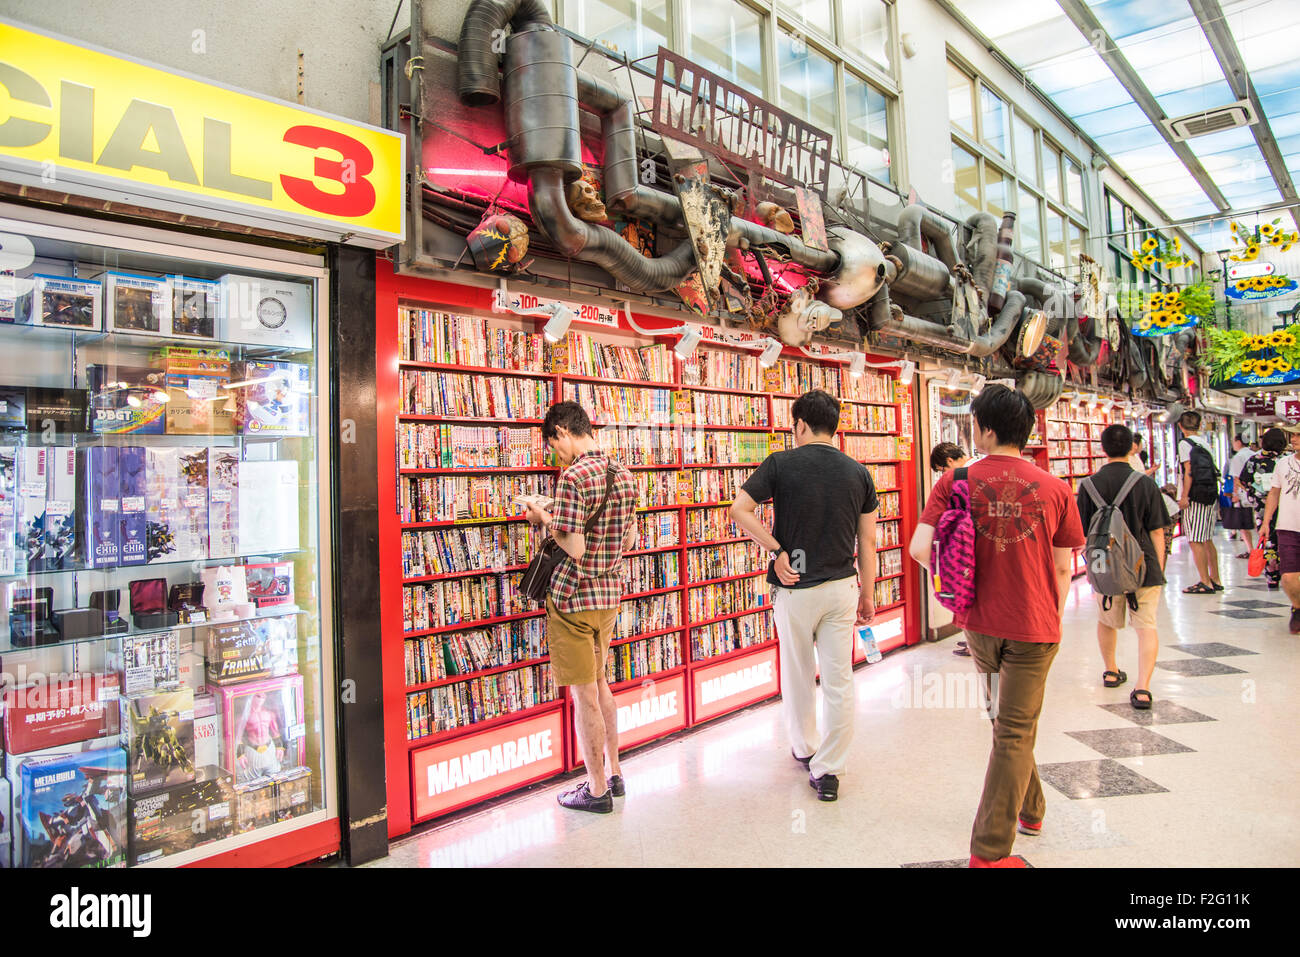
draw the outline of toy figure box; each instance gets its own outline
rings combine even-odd
[[[110,655],[110,663],[121,673],[123,691],[128,696],[173,688],[180,684],[180,636],[177,630],[123,637],[118,641],[119,651]]]
[[[311,382],[310,367],[297,363],[260,361],[242,361],[233,364],[232,377],[240,386],[234,390],[236,401],[236,422],[240,432],[246,434],[271,434],[289,436],[304,436],[310,434],[310,404]]]
[[[239,453],[235,450],[223,448],[210,448],[209,453],[209,498],[208,519],[209,557],[214,559],[231,558],[240,554],[238,515],[238,502],[240,467]]]
[[[0,388],[0,429],[25,430],[27,425],[26,410],[26,390],[20,387]]]
[[[234,434],[236,418],[236,395],[229,390],[231,367],[228,350],[168,347],[155,357],[166,374],[166,385],[169,398],[166,418],[168,434]]]
[[[121,565],[134,565],[146,563],[148,555],[147,548],[147,514],[146,449],[138,446],[118,448],[118,465],[120,500],[120,530],[118,540]]]
[[[39,556],[32,554],[28,567],[29,572],[59,570],[74,567],[78,559],[75,504],[77,491],[77,450],[71,447],[52,446],[47,449],[46,467],[47,475],[44,520],[43,551]]]
[[[275,775],[276,785],[276,819],[282,821],[308,813],[311,809],[311,769],[307,767],[295,767]]]
[[[147,559],[150,563],[200,560],[207,558],[207,516],[208,448],[175,446],[167,448],[153,446],[146,449]]]
[[[204,568],[202,574],[204,603],[210,622],[230,621],[240,617],[249,617],[238,610],[249,612],[247,607],[249,603],[245,569],[243,565],[218,565]]]
[[[238,833],[242,833],[277,822],[277,791],[275,779],[268,777],[262,777],[255,780],[235,785],[236,801],[236,815],[235,828]]]
[[[82,531],[85,548],[85,563],[89,568],[116,567],[120,558],[120,488],[118,468],[118,447],[92,445],[85,448],[79,458],[80,477],[77,483],[78,495],[78,513],[83,525]]]
[[[218,282],[177,275],[168,276],[173,292],[170,332],[171,336],[211,339],[215,336],[217,319],[219,310],[220,286]]]
[[[223,766],[234,774],[237,784],[267,778],[288,768],[305,764],[305,737],[303,683],[302,676],[294,675],[218,687],[217,692],[222,718],[223,744]]]
[[[209,694],[195,696],[194,727],[196,766],[216,765],[220,764],[220,718],[215,697]]]
[[[221,276],[219,337],[224,341],[310,350],[312,342],[312,290],[310,284],[282,279],[268,279],[232,274]]]
[[[169,280],[159,278],[107,271],[104,275],[104,284],[108,331],[159,336],[170,335],[172,294]]]
[[[112,671],[101,674],[94,673],[55,683],[40,681],[6,689],[4,695],[4,716],[5,750],[10,754],[24,754],[59,746],[118,734],[118,701],[121,686],[118,675]]]
[[[90,365],[87,370],[90,393],[90,419],[92,432],[116,434],[130,433],[147,434],[162,434],[165,429],[165,414],[167,402],[165,387],[165,375],[162,371],[145,367]]]
[[[230,836],[234,828],[235,794],[232,779],[228,772],[214,766],[199,766],[194,781],[132,799],[128,833],[129,863],[134,866]]]
[[[7,779],[0,778],[0,868],[7,868],[11,866],[12,837],[11,832],[13,815],[12,814],[11,787]]]
[[[114,747],[41,758],[30,758],[18,763],[10,780],[14,793],[15,866],[50,868],[122,866],[126,850],[126,757],[121,748]]]
[[[81,433],[87,429],[87,392],[83,389],[71,389],[28,387],[26,391],[25,413],[27,431],[45,436],[51,429],[58,435]]]
[[[19,296],[16,302],[16,322],[84,331],[97,331],[102,328],[101,307],[101,283],[94,280],[82,280],[36,274],[32,278],[32,288]]]
[[[292,562],[271,562],[244,565],[248,598],[257,608],[260,614],[275,611],[278,606],[294,606],[294,567]]]
[[[279,461],[245,461],[240,463],[238,486],[238,535],[240,552],[245,555],[263,555],[297,550],[299,546],[299,463],[294,459]]]
[[[129,785],[133,796],[192,781],[195,777],[193,717],[194,709],[194,691],[188,687],[169,691],[140,694],[121,698],[122,727],[127,743]]]
[[[215,685],[288,675],[297,672],[297,627],[296,614],[209,625],[207,632],[207,681]]]
[[[11,576],[16,574],[17,562],[17,504],[18,482],[18,448],[11,446],[1,446],[0,451],[0,576]]]

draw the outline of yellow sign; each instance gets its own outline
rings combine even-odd
[[[213,219],[246,223],[269,229],[384,246],[403,240],[405,151],[402,134],[359,124],[258,95],[241,92],[0,22],[0,176],[35,186],[124,200],[147,207],[179,209]]]

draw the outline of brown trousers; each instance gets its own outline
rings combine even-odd
[[[1047,675],[1060,645],[1056,643],[1036,643],[1012,640],[966,631],[967,642],[992,710],[993,746],[987,768],[983,791],[972,832],[970,853],[990,861],[1009,856],[1014,842],[1018,816],[1032,825],[1043,821],[1045,803],[1033,753]]]

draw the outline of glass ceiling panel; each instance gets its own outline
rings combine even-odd
[[[1213,82],[1158,95],[1156,99],[1168,117],[1178,117],[1227,105],[1235,101],[1232,90],[1224,80]]]
[[[1249,182],[1237,183],[1221,182],[1220,187],[1233,209],[1243,209],[1281,202],[1282,198],[1280,192],[1270,179],[1267,184],[1254,180]]]
[[[1095,138],[1124,133],[1135,130],[1152,130],[1149,121],[1139,107],[1131,101],[1124,105],[1080,114],[1075,118],[1082,124],[1087,121],[1087,128]]]
[[[1093,0],[1090,6],[1097,18],[1109,34],[1118,41],[1129,36],[1163,28],[1184,18],[1189,14],[1185,0],[1174,0],[1164,3],[1151,0]]]
[[[1151,146],[1164,145],[1165,141],[1157,131],[1149,123],[1144,127],[1103,136],[1094,136],[1100,147],[1115,158],[1121,153],[1125,153]]]
[[[1251,79],[1259,96],[1264,97],[1272,94],[1283,93],[1300,89],[1300,59],[1250,71]]]

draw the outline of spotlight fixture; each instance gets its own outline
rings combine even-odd
[[[852,378],[859,378],[864,374],[865,368],[865,356],[861,353],[854,352],[851,357],[849,364],[849,371]]]
[[[544,337],[548,342],[556,343],[565,336],[574,317],[573,312],[563,305],[556,304],[547,308],[551,315],[543,330]]]
[[[682,328],[685,332],[674,347],[674,352],[683,360],[689,358],[694,352],[702,339],[702,333],[696,326],[686,325]]]
[[[973,381],[970,390],[971,396],[978,395],[984,387],[987,380],[983,374],[977,373],[973,375]]]
[[[766,341],[766,345],[759,357],[759,363],[762,368],[770,368],[775,365],[780,355],[782,348],[782,343],[775,338],[769,337]]]
[[[901,367],[898,379],[899,383],[904,386],[910,386],[916,369],[915,363],[909,359],[905,359]]]
[[[951,391],[955,391],[960,390],[962,378],[962,371],[953,367],[948,373],[946,381],[946,387]]]

